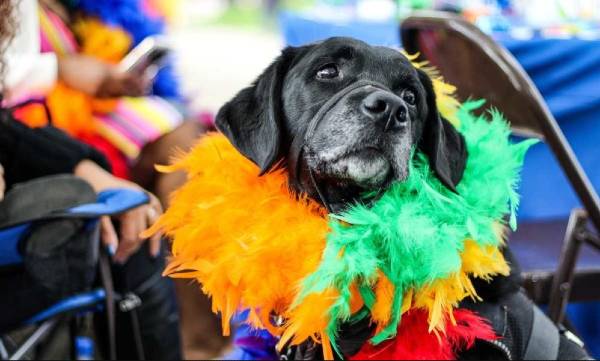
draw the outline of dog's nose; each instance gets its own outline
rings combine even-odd
[[[408,121],[408,113],[406,105],[401,98],[392,93],[382,90],[378,90],[366,96],[361,105],[361,109],[363,113],[384,127],[384,131],[395,130],[400,129]]]

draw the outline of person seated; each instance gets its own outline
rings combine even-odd
[[[138,295],[142,302],[138,311],[143,347],[146,357],[160,359],[181,359],[181,353],[178,310],[172,281],[160,276],[164,267],[164,254],[161,250],[161,235],[146,240],[139,234],[155,222],[162,212],[162,205],[156,196],[150,193],[150,203],[125,212],[112,220],[107,217],[101,219],[101,238],[104,245],[113,250],[113,273],[116,289],[124,288]],[[110,164],[100,152],[89,146],[70,137],[55,127],[49,126],[32,129],[14,119],[10,111],[0,106],[0,208],[4,198],[16,185],[55,174],[70,173],[88,182],[96,192],[114,188],[142,190],[140,186],[130,181],[118,178],[110,173]],[[11,42],[15,25],[14,1],[1,1],[0,6],[0,100],[2,95],[15,89],[15,74],[21,72],[25,74],[18,84],[32,83],[30,89],[43,83],[42,77],[33,77],[30,72],[52,64],[56,59],[33,54],[22,58],[6,56],[7,46],[15,48]],[[0,333],[20,317],[16,310],[33,309],[36,304],[48,304],[45,293],[37,293],[32,295],[28,279],[21,274],[15,274],[13,270],[0,270],[0,289],[4,290],[0,302],[0,309],[12,311],[0,313]],[[117,315],[118,340],[117,345],[119,358],[135,358],[135,344],[125,317]],[[20,4],[21,11],[33,3],[24,0]],[[32,303],[33,307],[23,308],[24,304]],[[113,225],[113,220],[118,226],[118,232]],[[17,68],[10,68],[21,61]]]
[[[177,97],[174,77],[160,83],[162,91],[170,98],[146,94],[147,90],[153,88],[152,81],[142,73],[120,71],[117,64],[135,43],[153,32],[140,29],[135,35],[118,26],[105,26],[98,17],[85,16],[81,6],[97,2],[77,2],[79,7],[68,7],[57,1],[21,0],[17,10],[19,22],[14,40],[7,52],[7,104],[13,105],[41,97],[47,105],[54,125],[103,153],[109,160],[115,175],[130,179],[156,194],[165,207],[168,202],[168,196],[184,179],[184,174],[157,174],[154,169],[154,164],[167,164],[177,148],[185,150],[190,147],[201,131],[201,126],[196,121],[187,121],[171,99]],[[48,119],[41,120],[35,111],[19,111],[16,116],[30,126],[45,125]],[[136,24],[145,24],[155,20],[139,8],[140,21]],[[127,6],[111,2],[113,7]],[[159,72],[158,82],[164,78]],[[141,3],[127,1],[122,4]],[[114,8],[113,12],[118,13],[120,9]]]
[[[162,206],[155,196],[148,192],[151,202],[123,213],[114,219],[119,225],[118,232],[113,225],[113,220],[106,216],[101,218],[100,231],[102,243],[113,252],[115,282],[120,285],[127,279],[128,287],[143,300],[139,312],[143,347],[147,356],[163,359],[176,359],[181,357],[178,316],[172,280],[160,277],[165,262],[161,254],[161,235],[154,236],[147,240],[141,237],[140,233],[153,224],[162,212]],[[124,189],[143,190],[139,186],[129,181],[117,178],[109,173],[109,165],[102,155],[92,148],[69,137],[56,128],[50,127],[31,129],[13,119],[5,109],[0,109],[0,194],[0,209],[2,205],[5,192],[10,192],[14,185],[55,174],[71,173],[89,183],[96,193],[109,189]],[[18,275],[14,270],[0,270],[0,289],[9,290],[0,299],[0,309],[13,311],[0,313],[0,332],[20,321],[30,312],[49,305],[55,300],[42,289],[36,288],[21,268]],[[131,337],[127,332],[120,332],[121,337],[118,341],[120,357],[132,358],[135,354]],[[116,326],[121,329],[128,327],[123,318],[117,318],[120,322]]]

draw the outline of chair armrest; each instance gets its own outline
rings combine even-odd
[[[82,205],[51,213],[40,219],[36,219],[36,221],[64,218],[87,218],[91,219],[106,215],[110,216],[115,215],[148,203],[150,198],[146,192],[127,189],[109,189],[98,194],[96,202]],[[0,266],[12,265],[17,264],[22,262],[22,257],[18,249],[19,242],[33,222],[29,222],[0,229]]]
[[[22,262],[22,257],[18,249],[18,242],[29,228],[30,224],[25,224],[16,226],[2,230],[0,230],[0,266],[18,264]]]
[[[98,195],[97,202],[74,207],[62,212],[65,216],[74,217],[93,218],[106,215],[112,216],[129,210],[150,202],[150,198],[146,192],[127,189],[111,189],[100,192]]]

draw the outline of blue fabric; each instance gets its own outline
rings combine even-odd
[[[592,183],[596,189],[600,189],[600,153],[598,149],[598,140],[600,136],[600,92],[598,88],[600,81],[600,41],[591,41],[576,39],[545,39],[517,40],[504,38],[499,40],[518,60],[537,86],[560,125]],[[524,169],[521,189],[522,199],[520,213],[522,219],[536,219],[565,218],[571,209],[580,205],[575,194],[547,146],[541,145],[532,148],[528,154]]]
[[[579,303],[572,303],[568,305],[566,311],[567,317],[573,324],[575,328],[585,342],[587,348],[591,355],[596,359],[600,359],[600,303],[596,302],[583,302]]]
[[[545,99],[550,109],[553,113],[596,189],[600,189],[600,153],[598,147],[600,136],[600,61],[600,41],[590,41],[578,39],[543,39],[519,40],[503,37],[498,40],[514,55],[531,77]],[[580,205],[566,178],[546,145],[539,144],[529,150],[525,163],[520,191],[522,198],[519,213],[520,220],[532,220],[566,218],[572,209]],[[307,18],[290,12],[280,13],[279,21],[287,44],[296,46],[335,36],[352,36],[375,45],[400,46],[399,27],[396,22],[375,23],[363,22],[330,23]]]
[[[283,11],[279,15],[279,21],[280,27],[287,45],[298,46],[322,40],[334,36],[341,36],[352,37],[369,43],[374,45],[391,46],[399,46],[400,42],[398,22],[376,22],[362,21],[336,22],[318,21],[308,17],[304,17],[296,13]]]
[[[18,242],[22,237],[29,227],[29,224],[7,228],[9,229],[0,230],[0,266],[4,266],[9,265],[18,264],[22,262],[22,257],[17,248],[18,246]]]
[[[278,339],[274,337],[266,330],[262,330],[254,329],[243,322],[248,318],[248,311],[243,311],[236,315],[232,321],[233,337],[233,349],[221,358],[224,360],[275,360],[279,358],[276,352],[276,346]]]

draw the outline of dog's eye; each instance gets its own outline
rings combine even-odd
[[[403,100],[407,102],[408,104],[413,105],[416,103],[416,97],[415,92],[409,89],[406,89],[402,94],[402,96]]]
[[[317,79],[331,79],[335,78],[339,76],[339,69],[337,65],[332,63],[325,65],[318,69],[316,76]]]

